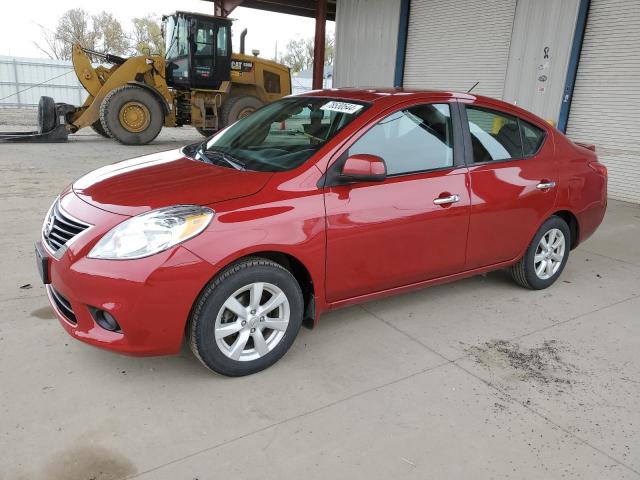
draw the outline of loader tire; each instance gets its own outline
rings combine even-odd
[[[247,116],[263,106],[263,102],[257,97],[250,95],[243,95],[241,96],[233,96],[229,98],[223,104],[221,108],[221,116],[222,126],[225,127],[234,123],[238,120]]]
[[[211,129],[206,129],[198,127],[196,127],[196,129],[199,133],[205,137],[209,137],[211,136],[219,130]]]
[[[119,142],[126,145],[142,145],[147,144],[154,140],[160,132],[164,123],[164,112],[161,105],[152,93],[140,87],[130,85],[126,85],[113,90],[104,99],[100,108],[100,121],[106,133]]]
[[[38,127],[39,133],[44,133],[52,131],[56,125],[56,106],[53,98],[46,96],[42,96],[39,101],[37,114],[38,118]]]
[[[105,130],[102,125],[100,120],[98,120],[92,124],[91,127],[95,132],[102,136],[106,138],[111,138],[107,132]]]

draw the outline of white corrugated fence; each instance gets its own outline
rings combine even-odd
[[[0,107],[28,107],[37,106],[40,96],[50,96],[57,102],[61,102],[79,105],[83,103],[86,97],[86,92],[77,79],[70,61],[0,56]]]

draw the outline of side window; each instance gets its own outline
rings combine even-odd
[[[523,144],[524,156],[528,156],[535,155],[541,147],[545,137],[545,132],[540,128],[522,120],[519,120],[520,124]]]
[[[217,37],[217,56],[228,56],[228,37],[227,39],[228,31],[228,27],[220,26],[218,30]]]
[[[263,75],[265,92],[272,93],[281,93],[280,76],[272,72],[264,70]]]
[[[360,154],[372,154],[382,157],[387,165],[387,171],[389,175],[410,173],[453,166],[453,134],[449,104],[425,104],[398,111],[386,117],[366,132],[349,150],[349,155]]]
[[[188,38],[188,28],[186,20],[181,17],[178,20],[178,27],[177,50],[177,56],[187,56],[189,51]]]
[[[482,108],[466,106],[466,110],[471,137],[474,162],[483,162],[495,160],[503,160],[523,157],[523,147],[517,118],[506,114]]]

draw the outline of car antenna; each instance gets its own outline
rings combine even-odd
[[[475,83],[466,93],[470,93],[479,83],[479,81]]]

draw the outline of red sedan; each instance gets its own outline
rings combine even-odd
[[[539,118],[513,105],[480,96],[445,92],[338,89],[289,97],[268,105],[199,144],[114,164],[94,171],[69,186],[50,207],[36,251],[39,268],[51,302],[64,328],[75,338],[99,347],[136,355],[171,354],[178,352],[185,336],[198,359],[211,370],[235,377],[267,368],[287,352],[302,325],[314,326],[323,311],[497,269],[510,268],[515,281],[526,288],[543,289],[557,281],[573,248],[590,236],[602,221],[606,207],[607,169],[598,161],[593,146],[577,145]]]

